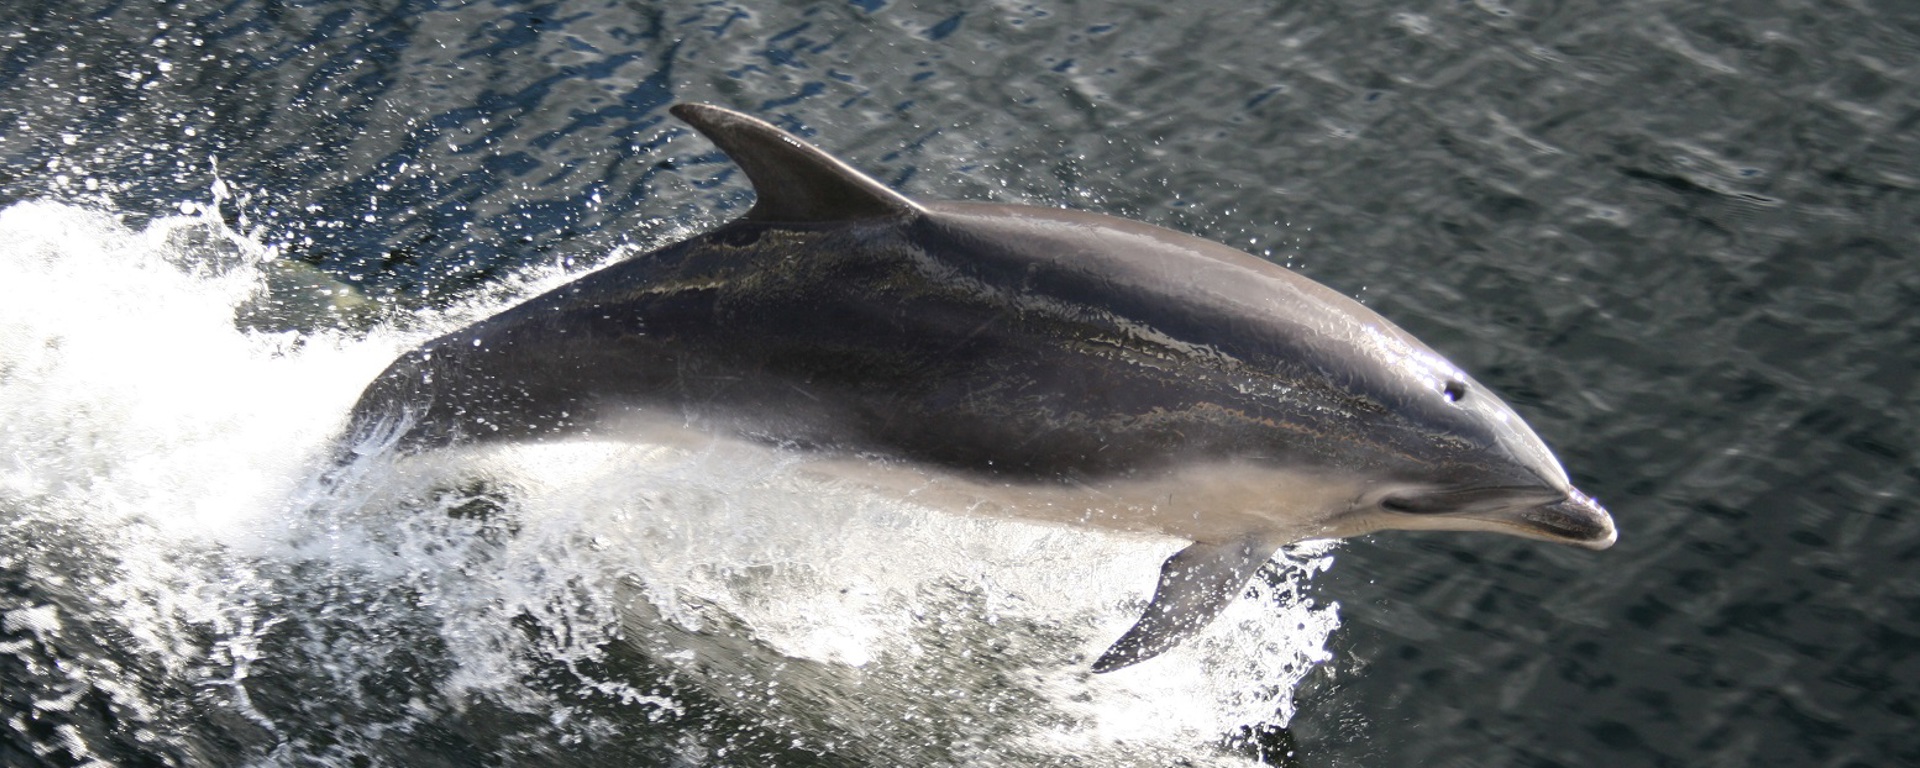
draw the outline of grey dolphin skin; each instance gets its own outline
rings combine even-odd
[[[406,353],[369,385],[350,417],[342,460],[385,451],[412,452],[469,441],[607,434],[646,419],[721,437],[757,442],[923,491],[974,500],[1008,514],[1192,540],[1166,562],[1143,618],[1092,665],[1102,673],[1153,657],[1196,634],[1238,595],[1280,546],[1302,539],[1348,537],[1385,529],[1491,531],[1602,550],[1616,540],[1608,512],[1574,488],[1551,451],[1502,399],[1386,319],[1329,288],[1227,246],[1145,224],[1094,214],[1039,207],[911,200],[769,123],[717,107],[682,103],[671,112],[711,140],[745,172],[758,197],[747,214],[713,231],[619,262]]]

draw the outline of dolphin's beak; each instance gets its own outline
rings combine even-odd
[[[1421,530],[1487,531],[1598,550],[1613,546],[1618,535],[1609,513],[1591,498],[1575,489],[1558,490],[1550,487],[1529,486],[1525,487],[1489,487],[1391,495],[1377,506],[1381,512],[1359,518],[1361,522],[1333,532],[1334,536],[1350,536],[1382,529]]]
[[[1513,510],[1507,523],[1520,529],[1518,533],[1533,538],[1578,546],[1595,550],[1607,549],[1617,541],[1617,531],[1609,513],[1591,498],[1577,490],[1569,489],[1567,497],[1559,502]]]

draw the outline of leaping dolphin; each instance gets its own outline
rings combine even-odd
[[[838,465],[905,479],[908,487],[993,501],[1008,513],[1114,529],[1159,532],[1194,542],[1167,560],[1145,615],[1092,666],[1103,673],[1153,657],[1201,631],[1284,543],[1393,529],[1491,531],[1603,550],[1616,540],[1615,526],[1604,508],[1574,488],[1551,451],[1501,398],[1391,322],[1326,286],[1227,246],[1154,226],[1097,214],[1027,206],[912,200],[767,122],[714,106],[682,103],[670,111],[711,140],[744,171],[758,197],[746,215],[705,234],[617,263],[405,353],[367,388],[350,416],[343,457],[389,449],[411,452],[462,442],[606,433],[636,419],[664,420],[713,434],[773,444]]]

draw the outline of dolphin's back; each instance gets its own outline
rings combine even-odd
[[[1158,228],[1095,229],[1120,220],[1034,208],[937,204],[923,211],[827,225],[740,221],[671,247],[622,262],[433,342],[400,360],[370,390],[355,421],[371,423],[403,395],[419,418],[402,445],[418,448],[453,442],[594,431],[636,408],[767,441],[901,458],[1013,480],[1083,480],[1156,471],[1174,462],[1218,455],[1340,465],[1391,460],[1401,436],[1391,430],[1358,436],[1337,424],[1359,410],[1386,411],[1317,371],[1313,346],[1327,324],[1361,307],[1279,268]]]
[[[362,443],[391,438],[408,450],[467,441],[604,430],[613,417],[640,409],[763,440],[897,457],[1014,479],[1088,479],[1155,471],[1175,462],[1226,456],[1307,466],[1385,466],[1423,452],[1434,433],[1459,433],[1448,414],[1423,405],[1395,355],[1440,358],[1388,322],[1343,296],[1270,263],[1197,237],[1097,214],[1018,206],[915,202],[762,122],[712,107],[682,104],[673,110],[723,147],[752,180],[759,197],[747,216],[711,232],[615,265],[406,354],[369,388],[352,420]]]

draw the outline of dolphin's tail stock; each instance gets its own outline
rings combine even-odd
[[[362,475],[372,462],[404,455],[419,450],[432,398],[431,392],[416,381],[421,377],[413,374],[415,353],[409,353],[394,362],[365,389],[351,411],[346,423],[331,445],[326,466],[319,478],[321,488],[328,491],[342,487]]]

